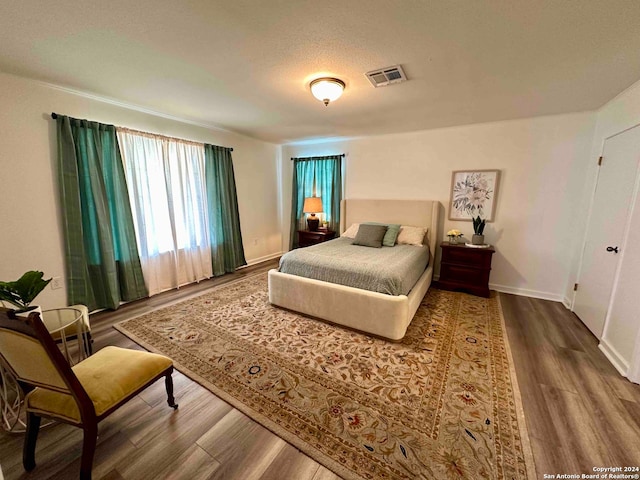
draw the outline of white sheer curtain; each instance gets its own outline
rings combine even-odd
[[[208,222],[206,200],[204,149],[203,145],[122,129],[116,129],[122,155],[144,278],[150,295],[213,276],[207,226]]]

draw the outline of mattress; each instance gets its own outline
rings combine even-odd
[[[342,237],[337,239],[315,245],[310,247],[293,250],[283,255],[280,260],[279,271],[285,273],[390,295],[407,295],[428,266],[429,260],[429,246],[397,245],[390,247],[375,248],[352,245],[353,239]]]

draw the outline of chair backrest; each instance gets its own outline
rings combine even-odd
[[[33,312],[27,318],[16,316],[15,311],[10,309],[0,308],[0,356],[17,380],[30,385],[71,395],[75,399],[83,419],[88,415],[95,415],[93,404],[41,320],[39,313]]]

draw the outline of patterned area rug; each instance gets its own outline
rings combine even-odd
[[[172,357],[178,369],[338,474],[346,479],[534,479],[535,474],[498,298],[487,299],[430,288],[402,342],[393,343],[330,325],[268,304],[266,274],[261,274],[218,287],[208,293],[121,323],[116,328],[146,348]]]

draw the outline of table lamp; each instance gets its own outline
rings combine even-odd
[[[315,213],[323,213],[322,201],[321,197],[317,197],[306,197],[304,202],[303,211],[304,213],[308,213],[312,214],[307,218],[307,223],[309,231],[317,231],[319,226],[319,218],[315,216]]]

